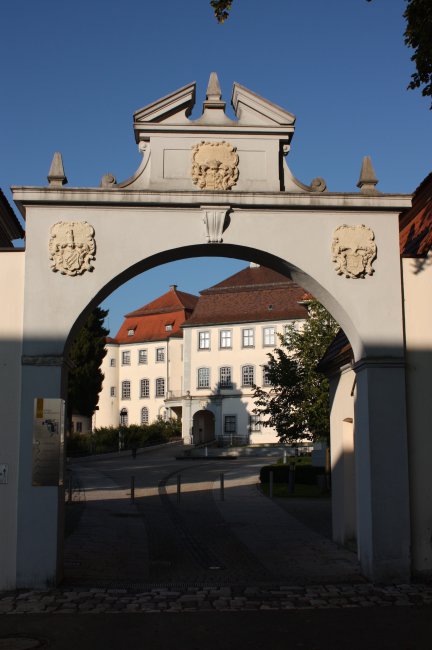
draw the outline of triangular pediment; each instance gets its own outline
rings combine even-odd
[[[177,118],[176,121],[181,122],[185,122],[190,114],[195,103],[196,83],[193,82],[140,109],[134,113],[134,124],[137,126],[144,123],[158,123]]]
[[[296,119],[294,115],[275,104],[265,99],[237,83],[234,83],[233,87],[232,104],[240,125],[255,125],[290,126],[294,125]]]

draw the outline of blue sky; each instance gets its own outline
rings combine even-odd
[[[414,67],[403,41],[405,0],[266,0],[234,0],[231,18],[222,26],[215,23],[208,0],[122,0],[76,0],[71,4],[56,0],[17,0],[2,4],[2,38],[0,44],[0,72],[3,92],[0,107],[0,185],[10,199],[10,185],[44,185],[54,151],[61,150],[70,186],[98,186],[103,173],[112,172],[120,181],[132,175],[140,162],[132,131],[132,114],[136,110],[191,81],[197,81],[197,103],[194,115],[199,115],[210,71],[217,71],[225,100],[229,103],[234,80],[297,115],[296,130],[287,162],[295,176],[307,184],[316,176],[324,176],[330,191],[355,191],[363,155],[371,155],[381,191],[410,193],[431,170],[432,135],[429,102],[417,91],[405,90]],[[110,309],[109,323],[113,335],[118,328],[123,314],[140,306],[166,291],[171,283],[192,294],[215,283],[244,266],[244,262],[211,259],[179,262],[145,273],[121,288],[103,304]]]

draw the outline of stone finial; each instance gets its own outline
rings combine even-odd
[[[68,182],[67,177],[65,176],[63,163],[61,153],[59,152],[55,152],[52,161],[47,178],[50,186],[55,187],[61,187]]]
[[[209,80],[206,95],[206,100],[203,104],[203,109],[210,108],[215,108],[225,110],[226,102],[222,101],[221,89],[217,74],[216,72],[211,72]]]
[[[371,160],[370,156],[365,156],[363,159],[361,171],[359,180],[356,187],[359,187],[361,192],[367,194],[373,194],[378,192],[375,187],[378,183],[373,166]]]
[[[206,99],[215,101],[221,100],[221,89],[217,74],[216,72],[211,72],[209,80],[206,95]]]

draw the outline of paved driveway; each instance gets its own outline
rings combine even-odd
[[[73,475],[81,487],[80,500],[67,506],[67,517],[73,519],[77,511],[83,509],[75,530],[65,540],[65,584],[108,586],[139,586],[145,584],[282,584],[296,584],[358,582],[362,580],[355,554],[336,546],[326,535],[329,531],[329,503],[326,499],[307,503],[306,521],[315,521],[315,530],[301,522],[301,506],[297,500],[287,507],[271,501],[260,493],[257,486],[259,468],[268,461],[264,457],[232,460],[175,460],[179,448],[170,447],[137,454],[136,460],[125,454],[105,459],[89,459],[72,464]],[[130,486],[131,475],[135,477],[135,501],[131,503]],[[220,499],[220,473],[224,475],[224,500]],[[181,498],[177,496],[178,476],[181,481]]]

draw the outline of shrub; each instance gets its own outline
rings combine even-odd
[[[289,479],[290,465],[288,464],[282,465],[278,464],[276,465],[268,465],[261,468],[260,473],[260,479],[261,483],[269,483],[269,476],[271,470],[273,473],[273,483],[288,483]],[[316,485],[317,481],[317,476],[323,474],[323,468],[310,465],[297,465],[295,472],[295,482],[300,484],[309,485]]]
[[[149,425],[135,425],[116,427],[106,427],[96,428],[93,433],[80,435],[72,434],[66,438],[66,452],[68,456],[78,456],[119,451],[119,438],[121,443],[122,449],[130,449],[166,443],[171,439],[181,436],[181,423],[177,420],[170,420],[166,421],[159,419]]]

